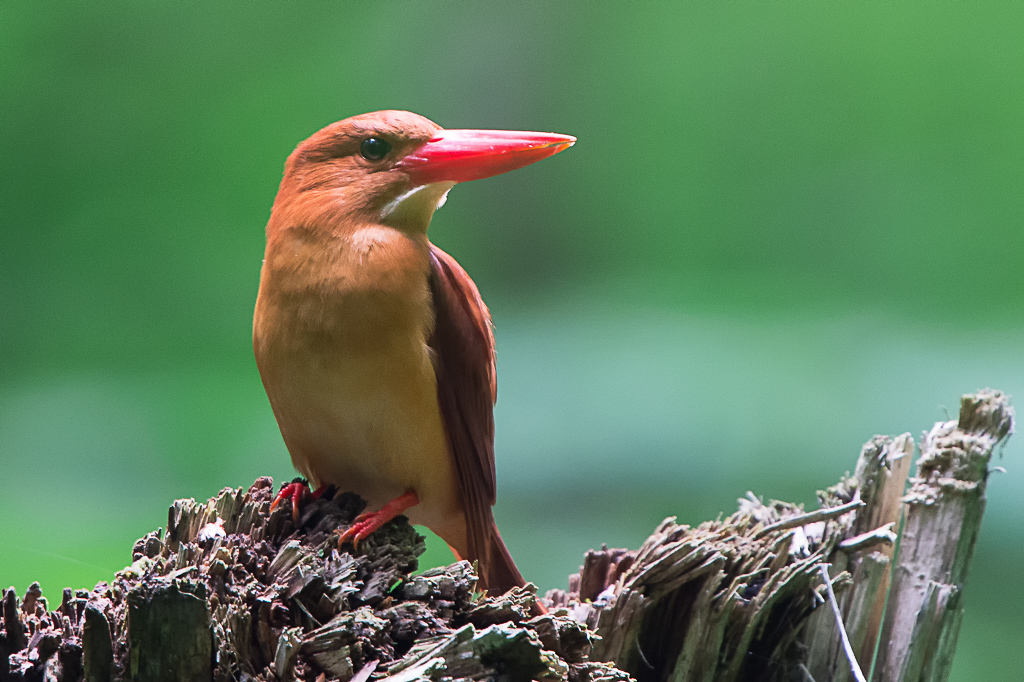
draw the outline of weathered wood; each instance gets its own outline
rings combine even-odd
[[[874,680],[899,682],[940,681],[948,678],[963,612],[962,594],[983,514],[989,462],[996,447],[1013,431],[1013,410],[1005,394],[987,389],[962,398],[959,419],[936,424],[923,438],[922,454],[905,500],[906,514],[882,636]]]
[[[104,612],[109,608],[108,604],[99,606],[91,603],[85,607],[82,629],[83,665],[85,682],[111,682],[113,673],[113,646],[109,624]]]
[[[589,556],[578,579],[571,579],[570,584],[602,587],[596,600],[588,602],[577,593],[549,592],[553,605],[567,607],[602,637],[591,657],[612,663],[635,676],[640,682],[668,680],[788,680],[803,660],[797,640],[807,616],[815,607],[816,567],[828,558],[850,525],[848,518],[860,505],[847,500],[830,510],[807,514],[799,507],[774,501],[767,506],[756,499],[741,500],[741,510],[723,521],[707,522],[694,529],[667,519],[631,559],[624,570],[607,572],[607,563]],[[809,534],[790,519],[804,520],[819,526]]]
[[[167,532],[153,531],[134,544],[131,565],[91,591],[65,590],[60,606],[52,612],[36,584],[19,601],[12,587],[0,596],[0,676],[0,681],[106,682],[188,680],[267,682],[405,682],[449,679],[638,682],[850,680],[849,656],[840,644],[844,630],[861,669],[870,669],[879,629],[882,634],[874,680],[944,680],[948,676],[963,611],[962,589],[983,509],[988,457],[1012,429],[1012,411],[1003,395],[988,391],[964,397],[959,422],[940,423],[926,435],[917,474],[903,504],[903,491],[914,444],[909,435],[873,438],[863,449],[852,476],[819,493],[819,510],[747,495],[730,517],[690,527],[667,518],[638,550],[604,548],[587,553],[580,573],[570,577],[568,591],[552,590],[544,601],[550,613],[532,618],[537,598],[531,585],[492,599],[477,594],[475,569],[465,561],[413,575],[424,540],[400,517],[354,548],[338,548],[338,536],[364,507],[355,495],[330,495],[304,503],[297,525],[285,507],[269,513],[273,482],[262,478],[247,490],[227,489],[210,501],[178,500],[169,509]],[[893,556],[894,533],[906,509],[899,556]],[[843,626],[824,603],[831,588]],[[893,565],[891,607],[882,617]]]
[[[830,557],[830,575],[833,580],[843,576],[839,586],[839,602],[844,624],[861,669],[870,672],[890,579],[890,565],[894,549],[892,529],[899,521],[902,499],[915,442],[908,432],[897,437],[876,436],[864,445],[853,474],[825,492],[826,497],[837,501],[851,497],[864,503],[847,531],[847,539],[839,543],[840,552]],[[851,668],[842,647],[838,625],[828,609],[821,609],[810,617],[805,641],[808,647],[806,667],[813,679],[845,682],[851,679]]]
[[[134,682],[204,682],[212,679],[212,639],[210,611],[207,601],[206,584],[200,581],[153,579],[140,582],[128,595],[127,634],[129,655],[128,678]]]
[[[818,568],[828,597],[827,602],[832,611],[837,628],[843,651],[846,657],[847,668],[853,676],[856,682],[866,682],[865,674],[860,666],[846,630],[842,625],[843,616],[833,589],[833,582],[828,573],[827,565],[819,563]]]
[[[899,525],[902,517],[902,498],[910,470],[915,444],[910,434],[906,433],[886,443],[875,459],[860,459],[856,473],[862,482],[862,496],[867,505],[865,513],[859,517],[852,532],[884,537],[887,541],[871,545],[839,547],[854,559],[853,582],[855,586],[865,585],[861,595],[853,594],[844,611],[847,626],[854,634],[857,647],[858,660],[867,665],[866,672],[870,673],[870,666],[874,657],[891,579],[891,562],[896,549],[896,536],[892,529]],[[869,546],[871,554],[861,555]],[[837,676],[836,682],[844,678]]]
[[[507,680],[560,679],[582,682],[597,679],[626,682],[626,673],[588,659],[593,640],[584,626],[562,613],[532,618],[536,588],[520,588],[493,599],[476,594],[477,575],[466,561],[412,576],[425,541],[400,517],[361,542],[358,550],[338,547],[338,538],[365,504],[354,495],[329,495],[305,502],[297,527],[286,507],[271,513],[272,481],[262,478],[246,491],[227,489],[206,503],[180,499],[170,507],[168,533],[152,532],[134,544],[131,565],[91,591],[67,592],[59,609],[50,613],[36,585],[19,605],[14,589],[4,592],[0,645],[10,651],[0,672],[0,681],[109,682],[196,682],[320,680],[368,682],[370,676],[409,679],[452,677],[495,678],[500,670]]]
[[[570,577],[570,592],[549,592],[551,603],[568,608],[604,639],[594,647],[593,657],[612,662],[641,681],[814,679],[818,681],[851,679],[851,665],[841,643],[843,635],[831,610],[821,607],[824,587],[816,573],[822,564],[828,564],[846,634],[862,672],[871,670],[891,577],[896,535],[914,442],[908,433],[896,438],[877,436],[865,445],[853,474],[819,495],[823,509],[812,512],[774,501],[766,506],[750,493],[733,516],[692,529],[667,519],[639,551],[609,550],[588,553],[580,574]],[[928,607],[918,616],[915,637],[939,641],[915,658],[931,674],[947,675],[962,607],[958,591],[935,586],[926,594]],[[961,423],[984,424],[983,413],[1000,422],[995,431],[999,440],[1012,430],[1005,416],[1010,407],[989,407],[990,392],[965,397]],[[938,534],[927,541],[940,548],[947,539]],[[626,568],[613,570],[611,556]]]

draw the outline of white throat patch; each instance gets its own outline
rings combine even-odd
[[[384,206],[381,212],[382,222],[395,225],[400,224],[417,224],[422,225],[424,230],[428,226],[434,212],[446,202],[448,192],[457,183],[451,182],[438,182],[415,187],[397,197]]]

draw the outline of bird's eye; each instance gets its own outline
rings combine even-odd
[[[360,150],[361,155],[366,159],[372,161],[379,161],[385,157],[391,150],[391,145],[383,139],[371,137],[366,139],[361,143]]]

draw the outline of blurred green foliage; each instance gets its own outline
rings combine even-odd
[[[431,228],[434,241],[454,254],[476,279],[496,318],[499,353],[499,523],[524,572],[545,588],[562,585],[585,549],[601,542],[635,547],[664,515],[694,523],[731,509],[744,491],[805,502],[852,466],[861,443],[876,432],[920,431],[956,408],[959,394],[988,384],[1024,396],[1024,131],[1024,7],[1007,3],[383,3],[31,3],[0,4],[0,583],[24,588],[38,578],[49,595],[105,579],[129,560],[130,541],[164,522],[165,506],[176,496],[204,497],[262,475],[293,476],[252,362],[249,337],[265,224],[285,157],[299,140],[335,119],[380,108],[410,108],[446,126],[554,130],[581,138],[573,150],[522,172],[457,188]],[[969,591],[955,679],[1011,679],[1024,599],[1008,588],[1024,556],[1020,444],[1010,443],[1006,476],[995,477]],[[432,543],[428,561],[448,561],[443,545]]]

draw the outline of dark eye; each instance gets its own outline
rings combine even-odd
[[[366,139],[361,143],[360,150],[361,155],[366,159],[372,161],[378,161],[384,158],[391,150],[391,145],[386,141],[380,138],[371,137]]]

